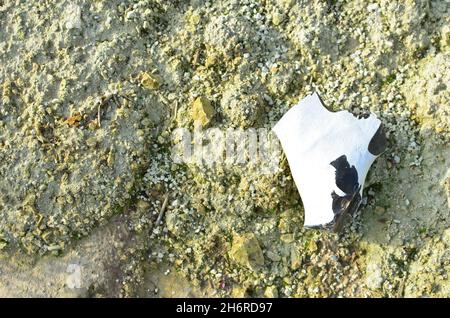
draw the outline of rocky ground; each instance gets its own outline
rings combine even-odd
[[[0,296],[153,297],[209,296],[324,297],[450,297],[450,105],[447,85],[450,79],[450,3],[446,1],[297,1],[293,0],[153,1],[20,1],[0,0]],[[386,128],[389,143],[387,151],[376,160],[366,180],[363,203],[357,216],[341,235],[302,228],[303,207],[282,153],[278,169],[266,175],[255,167],[232,165],[201,166],[194,163],[175,164],[172,159],[173,133],[176,128],[192,129],[195,118],[210,128],[271,128],[289,107],[316,90],[332,110],[346,109],[355,114],[376,113]]]

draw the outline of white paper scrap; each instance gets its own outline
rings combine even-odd
[[[309,227],[321,227],[340,232],[344,220],[347,215],[353,215],[360,205],[365,178],[372,163],[384,150],[386,146],[386,140],[382,130],[381,121],[373,114],[366,118],[358,118],[347,111],[332,112],[325,108],[318,94],[315,93],[306,97],[288,111],[273,128],[280,141],[288,161],[294,181],[302,199],[305,211],[304,226]]]

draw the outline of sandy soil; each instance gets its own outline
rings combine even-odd
[[[445,1],[300,1],[288,0],[158,1],[58,1],[0,1],[0,296],[81,297],[265,296],[274,297],[450,297],[450,155],[449,50],[450,46],[449,3]],[[228,165],[198,166],[195,162],[179,164],[172,162],[173,132],[178,128],[194,129],[193,120],[200,119],[210,128],[270,128],[297,101],[316,90],[331,110],[347,109],[357,115],[373,112],[384,122],[389,142],[387,151],[374,163],[366,181],[363,207],[341,235],[302,228],[303,208],[283,154],[279,154],[279,167],[265,175],[256,166]]]

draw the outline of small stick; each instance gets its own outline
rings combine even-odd
[[[129,96],[124,95],[120,95],[121,97],[129,101],[131,101],[131,98],[127,97]]]
[[[100,106],[101,106],[99,103],[98,108],[98,115],[97,113],[98,117],[97,115],[98,126],[101,127],[101,111]]]
[[[168,202],[169,194],[166,194],[161,208],[157,219],[155,225],[155,227],[158,226],[161,221],[167,206]]]
[[[98,104],[97,119],[98,127],[101,127],[101,107],[105,105],[111,100],[116,102],[117,103],[118,103],[116,94],[115,93],[111,93],[113,94],[110,94],[103,96]]]
[[[175,121],[177,116],[178,108],[178,101],[175,102],[175,107],[174,112],[172,117],[172,121]]]

